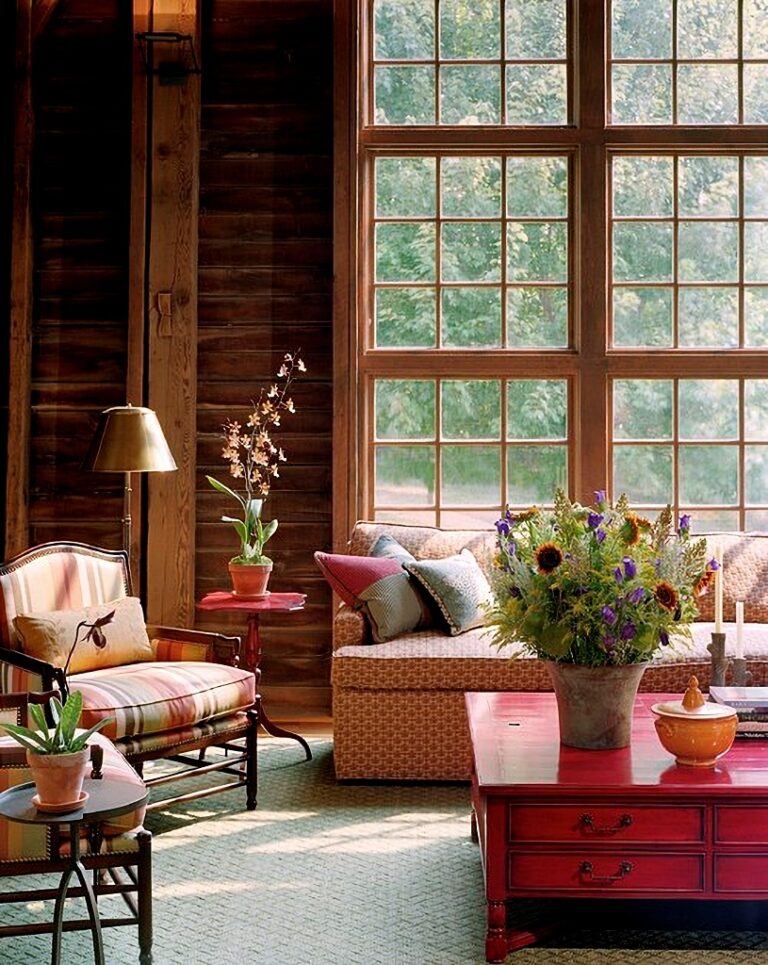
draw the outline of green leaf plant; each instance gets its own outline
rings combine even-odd
[[[35,729],[19,725],[7,724],[1,725],[14,740],[31,752],[42,755],[59,755],[75,753],[84,749],[90,736],[108,723],[110,718],[100,720],[86,731],[76,733],[82,710],[83,703],[82,694],[75,690],[63,703],[55,696],[50,699],[50,709],[54,724],[54,729],[50,730],[41,706],[37,704],[29,704],[29,713],[36,727]]]

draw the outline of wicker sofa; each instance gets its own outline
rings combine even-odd
[[[332,670],[335,768],[337,779],[420,780],[468,780],[471,755],[463,698],[464,691],[539,691],[552,689],[544,664],[534,658],[511,659],[491,646],[483,628],[451,637],[437,629],[408,633],[384,643],[373,644],[364,614],[343,604],[334,616]],[[724,620],[734,621],[735,600],[745,600],[745,649],[755,685],[768,685],[768,628],[761,625],[768,622],[768,537],[742,534],[717,535],[725,553]],[[389,523],[357,522],[346,552],[365,557],[381,534],[389,534],[418,559],[435,559],[450,556],[467,546],[486,573],[490,570],[496,537],[492,531],[446,530]],[[655,692],[683,692],[691,673],[696,673],[705,689],[710,680],[710,655],[706,648],[713,628],[712,595],[702,600],[700,622],[694,625],[694,643],[670,647],[645,671],[640,690]]]

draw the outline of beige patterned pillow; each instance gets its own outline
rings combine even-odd
[[[113,619],[90,634],[87,626],[81,627],[78,636],[78,644],[71,659],[69,673],[76,673],[133,663],[154,660],[154,655],[147,633],[140,599],[127,597],[113,602],[74,609],[17,615],[13,621],[23,652],[59,667],[64,667],[79,623],[84,622],[92,624],[114,611]]]

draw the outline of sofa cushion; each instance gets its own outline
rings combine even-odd
[[[147,633],[141,603],[136,597],[125,597],[110,602],[78,608],[19,614],[12,620],[23,652],[58,667],[64,667],[77,633],[79,641],[72,654],[70,673],[77,673],[155,659]],[[110,613],[114,614],[110,622],[91,631],[88,626],[78,626],[83,623],[92,624],[107,617]]]
[[[723,619],[727,622],[735,622],[735,601],[744,601],[744,618],[746,623],[768,623],[768,535],[751,535],[732,533],[707,535],[708,554],[712,555],[719,543],[723,556]],[[715,592],[711,589],[697,601],[700,621],[710,622],[714,619]]]
[[[115,718],[101,731],[113,740],[136,734],[148,734],[175,729],[213,719],[249,708],[255,700],[255,679],[252,672],[220,664],[188,661],[136,664],[75,675],[70,680],[70,689],[82,692],[84,704],[81,723],[86,728],[105,718]]]
[[[490,586],[473,555],[469,550],[463,549],[459,554],[444,559],[407,562],[403,564],[406,570],[418,580],[437,605],[445,620],[451,635],[456,635],[483,624],[485,613],[484,606],[492,603]]]
[[[376,642],[382,642],[431,623],[429,611],[421,595],[399,559],[391,557],[365,557],[337,554],[329,554],[318,551],[314,555],[315,561],[328,582],[346,604],[364,611],[370,622],[372,635]]]
[[[487,578],[490,574],[496,549],[496,530],[442,530],[434,527],[382,522],[359,521],[355,525],[349,543],[349,553],[356,555],[368,556],[374,544],[384,534],[391,536],[406,550],[419,560],[444,558],[458,553],[465,547],[472,552]]]

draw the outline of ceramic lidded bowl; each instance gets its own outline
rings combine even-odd
[[[674,755],[678,764],[703,767],[714,766],[717,760],[730,749],[736,733],[738,720],[736,710],[725,705],[707,702],[698,687],[697,677],[691,677],[688,689],[681,701],[672,701],[654,704],[651,709],[656,716],[655,727],[661,743],[665,749]]]

